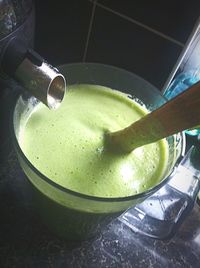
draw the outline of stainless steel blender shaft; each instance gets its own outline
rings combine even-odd
[[[56,109],[60,104],[64,97],[66,86],[66,82],[64,77],[57,69],[53,67],[49,64],[39,55],[31,49],[27,48],[25,44],[20,39],[14,38],[9,43],[5,50],[2,61],[1,66],[4,72],[15,78],[22,86],[34,96],[46,105],[51,109]]]

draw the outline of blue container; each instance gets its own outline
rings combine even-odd
[[[197,68],[199,69],[189,71],[184,73],[180,73],[173,81],[167,89],[165,93],[164,94],[165,97],[169,100],[173,98],[182,92],[186,90],[187,90],[187,88],[191,86],[200,80],[200,68]],[[190,135],[195,136],[200,134],[200,128],[196,128],[198,129],[194,129],[185,131],[186,134]]]

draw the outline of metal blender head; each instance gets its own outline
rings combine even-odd
[[[26,46],[26,45],[21,39],[17,38],[12,38],[9,42],[5,48],[2,58],[1,65],[2,70],[7,74],[11,76],[17,80],[26,90],[42,102],[51,109],[57,109],[64,97],[66,87],[66,83],[65,78],[58,70],[49,64],[39,55],[34,51]]]

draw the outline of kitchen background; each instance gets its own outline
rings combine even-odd
[[[142,77],[161,90],[166,82],[197,22],[200,15],[200,0],[191,0],[189,4],[186,0],[172,0],[166,1],[154,0],[150,1],[140,0],[71,0],[45,1],[35,0],[35,50],[44,57],[47,61],[53,65],[58,66],[62,64],[76,62],[98,62],[112,65],[120,67],[132,72]],[[1,85],[0,96],[0,126],[2,130],[0,132],[0,162],[6,161],[7,156],[12,147],[9,137],[9,127],[10,113],[15,101],[14,91],[19,91],[14,85],[12,89]]]
[[[147,80],[161,90],[168,77],[187,41],[200,15],[200,0],[194,0],[187,1],[179,0],[172,0],[166,1],[154,0],[150,1],[144,0],[95,0],[47,1],[49,2],[36,0],[36,20],[35,49],[51,63],[57,65],[65,63],[86,61],[89,62],[99,62],[118,66],[133,72]]]
[[[170,0],[166,1],[154,0],[105,0],[91,1],[87,0],[49,1],[35,0],[36,21],[35,30],[35,50],[47,59],[52,65],[60,65],[66,63],[87,61],[88,62],[99,62],[114,65],[133,72],[147,80],[161,90],[178,59],[200,15],[200,0],[185,1],[181,0]],[[111,267],[116,268],[147,267],[194,268],[199,267],[200,246],[200,217],[199,208],[196,204],[191,214],[184,223],[174,239],[165,242],[146,238],[142,239],[138,234],[134,235],[129,228],[117,221],[108,227],[97,240],[84,242],[78,246],[74,246],[73,243],[68,244],[51,234],[38,218],[31,205],[27,182],[16,159],[10,139],[9,130],[9,114],[14,102],[10,94],[0,92],[0,118],[2,122],[0,134],[0,267],[35,267],[82,267]]]

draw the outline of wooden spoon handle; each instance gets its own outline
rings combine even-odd
[[[112,133],[108,134],[110,144],[122,152],[130,152],[136,148],[146,144],[148,144],[169,136],[179,132],[196,126],[200,124],[200,82],[198,82],[176,97],[166,103],[162,106],[156,110],[148,114],[141,119],[135,122],[126,128]]]

